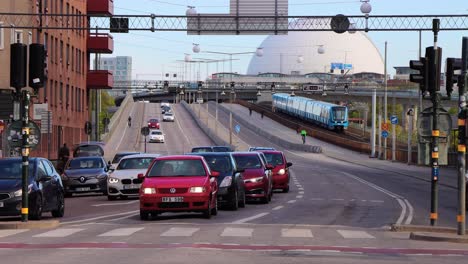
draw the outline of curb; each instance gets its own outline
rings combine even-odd
[[[410,225],[398,225],[395,224],[391,225],[390,231],[395,232],[426,232],[439,233],[452,234],[456,234],[457,230],[455,228],[445,227],[430,226]]]
[[[440,242],[464,243],[468,243],[468,235],[464,235],[462,236],[455,234],[441,234],[413,232],[410,235],[410,239],[415,240],[421,241]]]
[[[57,220],[47,220],[45,221],[32,221],[24,222],[18,221],[4,222],[0,222],[0,230],[11,229],[47,229],[56,228],[60,226],[60,222]]]

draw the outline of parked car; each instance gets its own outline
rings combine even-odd
[[[259,152],[234,152],[232,154],[236,163],[238,169],[244,170],[243,175],[245,184],[246,192],[246,197],[251,198],[260,199],[264,203],[270,203],[273,192],[272,189],[272,179],[270,173],[267,171],[273,169],[272,165],[264,163],[263,159],[261,157]]]
[[[151,130],[149,136],[149,142],[164,143],[165,141],[165,136],[163,132],[159,130]]]
[[[231,153],[221,153],[208,152],[204,153],[194,153],[190,155],[199,155],[204,157],[211,170],[221,173],[217,179],[218,183],[218,202],[222,205],[234,210],[245,207],[246,201],[245,185],[243,176],[242,175],[243,170],[238,170],[233,157]]]
[[[61,178],[49,160],[42,158],[29,158],[28,196],[29,218],[35,220],[40,220],[44,212],[51,212],[53,217],[63,217],[65,208],[64,195],[64,190]],[[0,160],[0,216],[20,216],[22,207],[22,158],[5,158]]]
[[[148,126],[151,130],[151,128],[160,129],[160,126],[159,119],[153,118],[149,120],[148,122]]]
[[[73,193],[78,193],[101,192],[105,195],[107,195],[107,180],[109,173],[109,167],[106,163],[103,157],[94,156],[90,157],[80,157],[69,160],[62,175],[62,179],[65,189],[65,196],[72,196]]]
[[[102,142],[95,142],[91,141],[89,142],[83,142],[78,144],[74,146],[73,155],[73,157],[97,156],[104,156],[104,143]]]
[[[232,152],[232,148],[228,146],[198,146],[200,147],[196,147],[192,148],[191,152],[194,153],[213,152]]]
[[[210,218],[218,213],[217,200],[218,187],[217,182],[211,178],[219,176],[219,172],[211,171],[204,158],[200,156],[166,156],[156,158],[151,165],[146,174],[139,174],[139,178],[144,180],[140,189],[140,219],[147,220],[151,214],[153,217],[165,212],[202,212],[206,218]]]
[[[168,112],[164,113],[163,117],[163,121],[169,121],[173,122],[175,121],[175,117],[173,113],[171,112]]]
[[[119,197],[123,199],[130,197],[138,197],[141,184],[143,180],[138,178],[138,174],[145,173],[148,169],[154,159],[160,156],[159,154],[136,154],[134,155],[129,155],[122,158],[116,167],[116,168],[110,175],[108,179],[107,192],[108,200],[114,200]]]
[[[114,158],[109,162],[110,164],[110,170],[114,170],[117,166],[120,160],[124,157],[130,155],[140,154],[140,152],[117,152],[114,156]]]
[[[285,193],[289,192],[290,187],[289,185],[290,181],[289,168],[293,165],[291,162],[287,162],[286,158],[283,152],[279,151],[266,150],[260,152],[263,152],[266,158],[268,163],[274,166],[272,170],[273,185],[273,189],[281,189]]]

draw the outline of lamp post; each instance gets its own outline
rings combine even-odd
[[[368,32],[368,21],[369,15],[372,10],[372,6],[369,3],[370,0],[361,0],[362,3],[360,7],[360,11],[364,14],[366,18],[365,31],[366,32]]]

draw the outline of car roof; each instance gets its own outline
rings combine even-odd
[[[87,159],[95,158],[96,159],[105,159],[101,156],[77,156],[79,157],[75,157],[71,158],[74,160]]]
[[[101,146],[101,147],[105,145],[105,143],[104,142],[94,141],[91,141],[87,142],[83,142],[73,145],[76,147],[91,145],[96,145]]]
[[[201,160],[204,158],[198,155],[170,155],[168,156],[162,156],[157,158],[157,160]]]
[[[257,157],[260,153],[255,151],[251,151],[249,152],[233,152],[232,155],[235,156],[251,156],[256,155]]]
[[[284,155],[282,151],[274,150],[259,150],[256,152],[261,152],[267,154],[279,154]]]
[[[160,120],[157,118],[151,118],[149,119],[150,121],[155,120]]]
[[[232,152],[196,152],[194,153],[188,153],[185,155],[191,155],[208,156],[230,156]]]
[[[148,158],[146,157],[152,158],[156,158],[161,156],[161,154],[153,153],[141,153],[139,154],[129,155],[122,158],[121,160],[135,158]]]
[[[130,154],[139,154],[142,152],[132,151],[126,151],[128,152],[124,151],[122,152],[118,152],[114,155]]]

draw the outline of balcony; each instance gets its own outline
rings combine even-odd
[[[114,43],[113,38],[110,34],[102,33],[90,33],[90,34],[87,40],[87,48],[89,53],[102,53],[111,54],[113,53]]]
[[[87,3],[87,13],[89,16],[96,15],[102,16],[103,15],[108,16],[112,16],[114,12],[113,0],[88,0]]]
[[[90,70],[92,71],[88,71],[87,80],[87,89],[112,89],[114,84],[114,81],[113,76],[111,72],[106,70]]]

